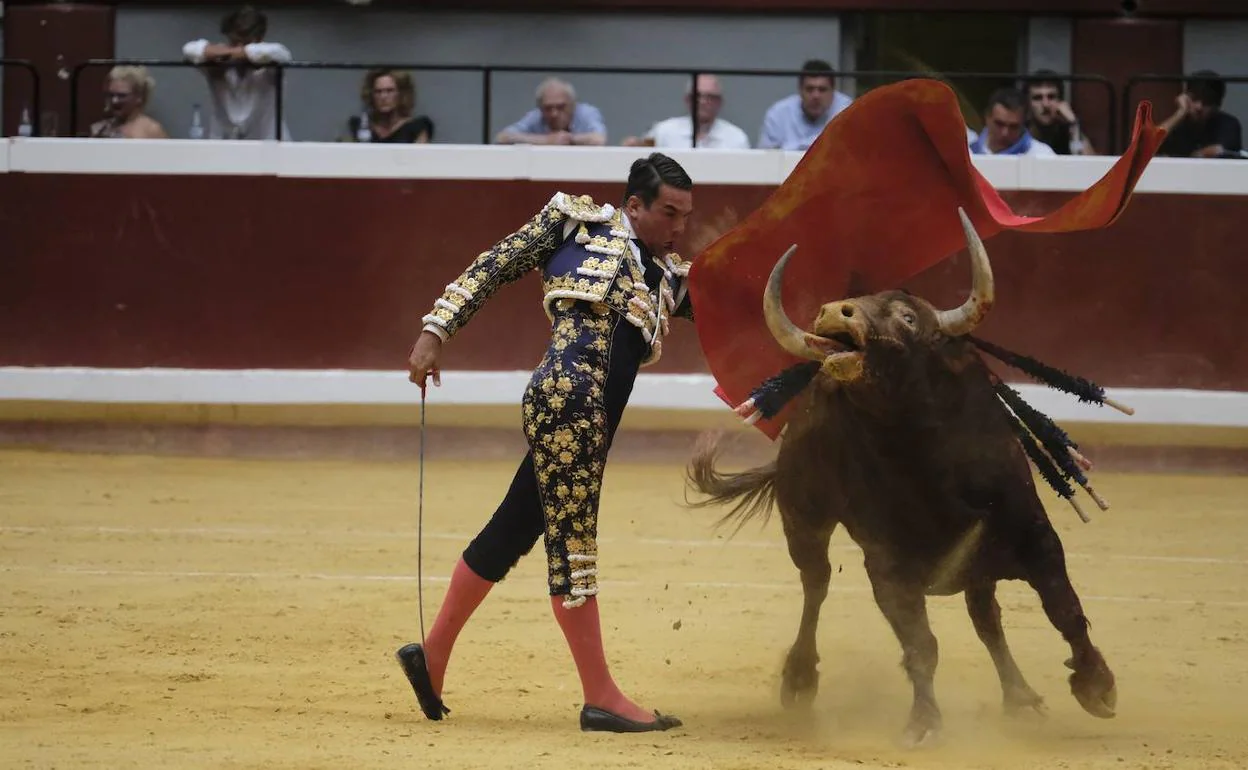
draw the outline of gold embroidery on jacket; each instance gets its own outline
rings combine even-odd
[[[567,215],[552,203],[547,205],[516,232],[502,239],[490,249],[481,253],[447,289],[431,311],[423,317],[422,322],[436,324],[450,336],[462,328],[501,286],[519,279],[527,272],[540,266],[562,244],[562,228]],[[471,294],[471,299],[466,299],[457,289],[461,289]]]
[[[553,303],[562,300],[580,300],[607,305],[640,330],[651,349],[642,366],[649,366],[661,356],[661,338],[668,332],[668,319],[675,309],[671,281],[687,276],[689,264],[674,252],[655,262],[665,270],[656,292],[646,285],[643,272],[631,253],[621,211],[610,205],[596,205],[589,196],[558,194],[520,229],[477,256],[458,278],[451,282],[422,321],[440,326],[449,337],[462,328],[500,287],[541,266],[563,244],[563,226],[569,217],[579,220],[575,240],[591,253],[576,267],[574,276],[552,276],[543,281],[543,306],[548,317],[554,320]],[[585,222],[608,225],[608,235],[590,235]]]

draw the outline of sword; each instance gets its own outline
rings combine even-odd
[[[426,641],[423,606],[423,493],[425,470],[426,419],[426,383],[422,382],[420,388],[421,395],[420,404],[420,432],[418,470],[418,575],[418,604],[421,639],[422,646]]]
[[[423,499],[426,433],[426,381],[421,380],[420,429],[418,472],[418,551],[417,555],[418,605],[421,644],[417,645],[409,643],[400,648],[395,655],[416,696],[422,710],[429,719],[438,720],[450,712],[433,692],[426,668],[423,649],[426,640],[423,605]],[[435,370],[428,375],[436,374]]]

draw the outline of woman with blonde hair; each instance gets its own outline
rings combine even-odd
[[[169,138],[161,124],[145,113],[144,109],[154,89],[154,80],[144,66],[116,66],[110,71],[105,83],[106,102],[105,106],[106,118],[95,123],[90,127],[89,138],[135,138],[144,139]]]
[[[434,130],[433,122],[424,115],[413,117],[416,100],[416,91],[413,78],[409,73],[385,69],[374,69],[367,73],[363,82],[360,95],[363,111],[361,116],[352,118],[350,123],[357,141],[380,143],[426,143],[432,141]]]

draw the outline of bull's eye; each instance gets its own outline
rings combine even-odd
[[[901,315],[902,320],[907,324],[913,326],[916,321],[916,317],[914,313],[908,311],[904,311]]]

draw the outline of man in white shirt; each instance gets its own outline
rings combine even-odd
[[[715,149],[750,149],[748,135],[740,127],[718,117],[723,103],[722,89],[718,80],[713,74],[699,74],[696,82],[698,99],[696,112],[698,124],[696,147]],[[692,88],[687,86],[684,99],[687,110],[686,114],[659,121],[642,137],[628,137],[621,143],[625,146],[653,146],[659,148],[688,148],[693,146],[693,122],[689,113],[692,109]]]
[[[212,100],[207,137],[211,139],[276,139],[276,81],[279,76],[278,68],[263,65],[288,63],[292,59],[289,51],[282,43],[262,42],[267,30],[267,17],[248,5],[227,15],[222,21],[221,30],[230,42],[214,44],[205,39],[188,42],[183,47],[184,59],[197,64],[210,64],[200,69],[207,78]],[[289,130],[283,121],[282,139],[290,140]]]

